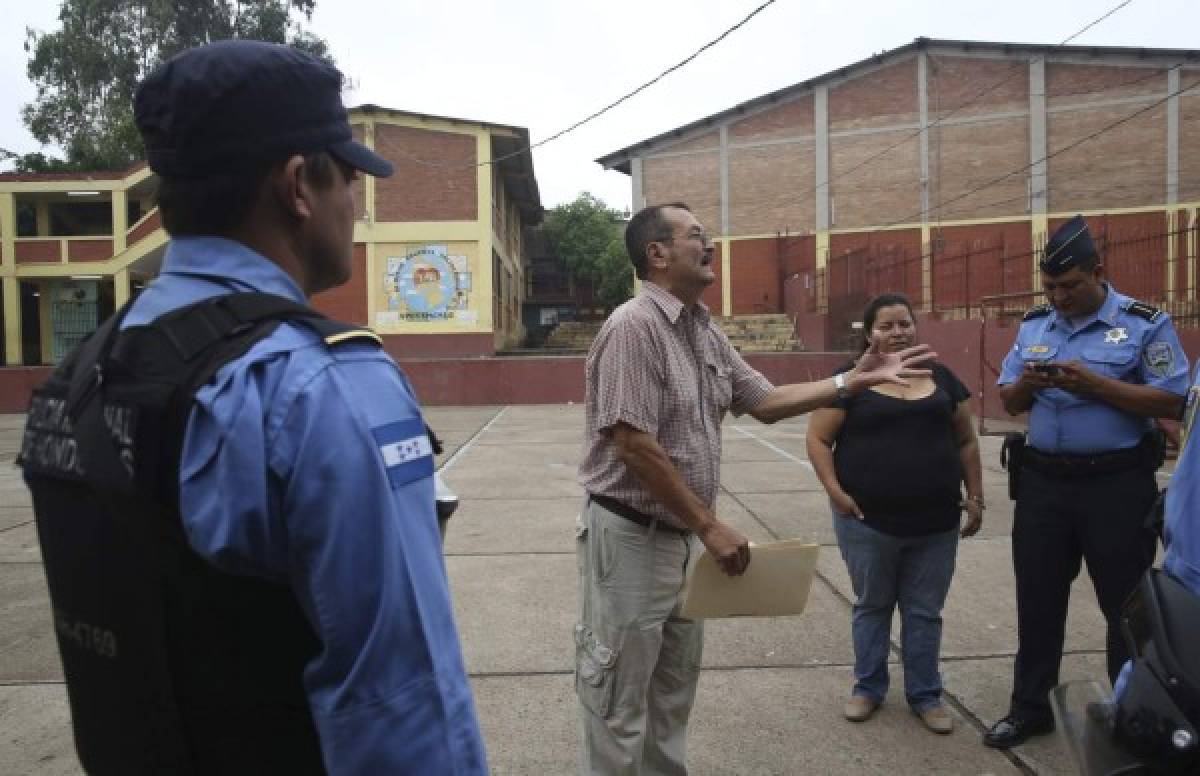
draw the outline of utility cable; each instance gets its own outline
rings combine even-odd
[[[541,140],[491,160],[469,164],[457,163],[448,163],[422,159],[401,153],[395,154],[411,162],[425,166],[447,168],[474,168],[497,164],[511,158],[522,155],[558,139],[596,119],[654,85],[669,75],[688,65],[702,54],[720,43],[768,7],[774,4],[777,0],[766,0],[739,21],[705,44],[684,59],[666,69],[653,78],[565,128]]]

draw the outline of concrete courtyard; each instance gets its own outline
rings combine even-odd
[[[748,417],[726,420],[719,514],[756,542],[798,537],[822,544],[818,573],[805,614],[796,618],[720,620],[707,623],[704,667],[690,735],[690,765],[695,774],[1066,774],[1074,772],[1055,736],[1038,738],[1006,754],[982,747],[982,730],[1006,711],[1016,642],[1014,586],[1010,563],[1011,506],[998,460],[999,438],[983,438],[987,509],[982,533],[961,543],[956,575],[946,608],[942,657],[947,700],[958,726],[951,736],[929,734],[905,706],[900,665],[893,672],[891,693],[881,712],[864,725],[845,722],[840,713],[851,684],[850,585],[834,540],[827,502],[806,458],[804,418],[764,427]],[[584,418],[580,405],[430,408],[428,422],[448,444],[439,463],[463,503],[450,523],[445,552],[459,627],[494,774],[569,774],[575,772],[578,746],[571,629],[577,613],[573,523],[582,499],[574,478]],[[13,464],[24,417],[0,416],[0,734],[0,774],[80,774],[73,751],[67,707],[28,495]],[[1073,595],[1062,679],[1098,678],[1104,675],[1103,622],[1088,580],[1081,576]]]

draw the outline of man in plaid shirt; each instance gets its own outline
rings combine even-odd
[[[851,371],[823,381],[775,387],[741,358],[698,298],[715,279],[713,241],[685,204],[649,206],[633,216],[625,232],[626,245],[642,291],[612,313],[591,347],[586,366],[586,442],[579,478],[589,497],[577,527],[582,613],[576,628],[576,691],[581,701],[584,732],[583,772],[593,774],[685,774],[686,724],[695,695],[702,650],[702,624],[679,617],[685,568],[703,545],[728,575],[742,575],[752,558],[746,537],[714,515],[721,450],[721,421],[728,409],[769,423],[826,406],[836,398],[885,382],[903,383],[905,377],[928,372],[914,367],[935,357],[924,345],[886,356],[869,350]]]

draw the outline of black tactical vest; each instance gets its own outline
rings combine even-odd
[[[288,587],[219,571],[192,551],[183,532],[178,503],[178,470],[186,423],[196,391],[224,364],[238,357],[287,319],[312,327],[330,343],[376,335],[328,320],[309,308],[270,294],[239,293],[201,302],[170,313],[148,325],[119,330],[122,310],[75,350],[33,394],[19,460],[30,488],[72,713],[77,751],[84,768],[91,774],[324,773],[318,741],[302,683],[302,670],[321,646]]]

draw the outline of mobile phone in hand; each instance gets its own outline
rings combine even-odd
[[[1059,376],[1062,372],[1062,369],[1057,365],[1049,363],[1031,363],[1030,366],[1033,370],[1044,376],[1051,377]]]

